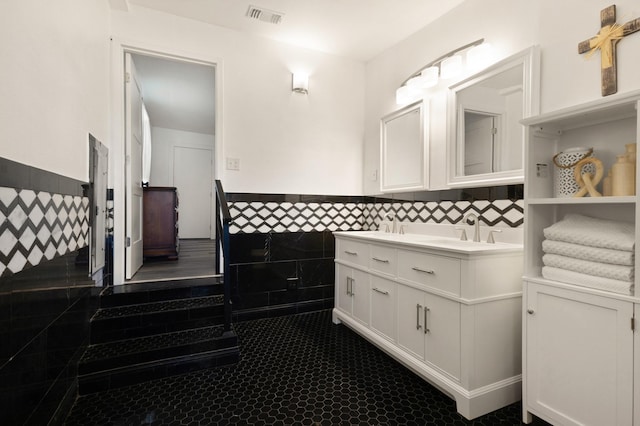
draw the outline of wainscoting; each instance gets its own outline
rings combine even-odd
[[[88,275],[88,199],[83,196],[83,182],[0,158],[0,424],[53,424],[63,419],[76,396],[77,380],[77,363],[87,344],[90,318],[97,308],[97,288]]]
[[[495,187],[402,193],[373,197],[358,197],[313,195],[228,193],[227,197],[233,222],[231,226],[231,273],[236,284],[233,290],[234,320],[241,320],[270,317],[332,308],[334,300],[334,231],[366,230],[377,229],[385,213],[394,213],[398,220],[421,223],[459,223],[467,212],[475,212],[484,224],[489,226],[520,227],[523,222],[523,184]]]

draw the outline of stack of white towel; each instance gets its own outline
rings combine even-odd
[[[634,225],[589,217],[576,214],[567,214],[564,219],[543,230],[545,239],[542,244],[543,253],[542,277],[552,280],[625,294],[633,294],[635,229]]]

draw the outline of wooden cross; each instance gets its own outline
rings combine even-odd
[[[640,30],[640,18],[628,22],[623,25],[616,24],[616,5],[611,5],[601,11],[601,28],[598,34],[594,37],[579,43],[578,50],[580,54],[588,52],[593,53],[599,49],[601,52],[601,63],[602,75],[601,73],[602,96],[610,95],[617,92],[616,50],[617,43],[624,37]]]

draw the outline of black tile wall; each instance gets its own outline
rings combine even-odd
[[[333,305],[334,277],[334,240],[331,231],[322,232],[304,232],[236,234],[231,235],[231,272],[235,283],[232,297],[235,320],[243,320],[268,317],[324,309]]]
[[[89,320],[97,308],[97,294],[100,289],[88,276],[87,258],[80,243],[75,250],[59,249],[53,257],[34,262],[31,266],[0,277],[0,425],[42,424],[61,424],[75,399],[77,383],[77,363],[88,342],[89,332]],[[0,158],[0,187],[14,190],[52,193],[66,196],[81,197],[83,183],[75,180]],[[29,228],[36,233],[42,229],[27,221],[27,225],[16,230],[5,227],[3,232],[11,232],[18,241]],[[30,216],[31,208],[39,209],[43,206],[38,203],[20,205],[26,218]],[[38,250],[38,243],[30,246],[24,246],[19,250],[26,258],[32,254],[24,249]],[[36,212],[34,218],[41,214]]]
[[[84,195],[82,186],[86,183],[77,180],[32,167],[0,157],[0,187],[7,187],[19,189],[29,189],[35,191],[41,191],[76,196]]]
[[[236,319],[253,319],[333,307],[334,294],[334,238],[331,231],[375,229],[384,213],[392,210],[400,220],[446,223],[457,223],[468,210],[483,214],[483,221],[489,225],[520,226],[522,222],[523,184],[494,187],[398,193],[372,197],[281,194],[226,193],[234,221],[231,227],[231,274],[235,283],[233,292],[234,314]]]

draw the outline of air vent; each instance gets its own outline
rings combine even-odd
[[[281,22],[284,15],[283,13],[277,12],[262,8],[256,6],[250,5],[247,11],[246,16],[249,18],[254,19],[273,24],[278,24]]]

